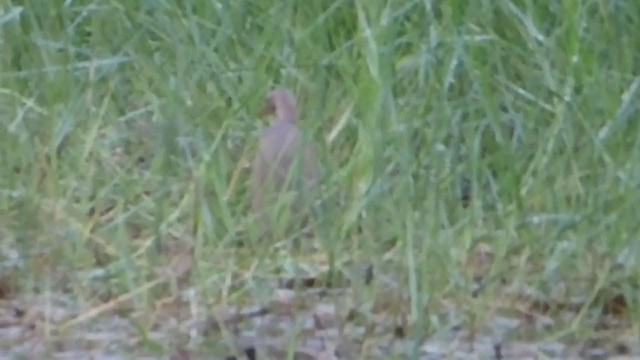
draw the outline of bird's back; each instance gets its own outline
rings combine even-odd
[[[276,201],[278,195],[288,190],[305,193],[317,182],[318,168],[313,149],[304,142],[301,132],[295,124],[278,121],[268,128],[260,139],[258,152],[253,164],[253,196],[252,209],[257,210],[262,210],[264,206]]]

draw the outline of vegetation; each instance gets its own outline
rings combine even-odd
[[[620,342],[639,331],[640,129],[638,106],[640,95],[640,1],[371,1],[367,0],[157,1],[7,1],[0,8],[0,140],[2,167],[0,182],[0,296],[11,312],[0,316],[21,329],[28,323],[30,336],[0,340],[0,347],[22,355],[36,352],[81,351],[158,356],[176,354],[224,358],[237,337],[257,327],[255,318],[235,321],[198,333],[192,324],[231,309],[276,308],[291,300],[292,315],[270,315],[272,327],[336,343],[335,338],[290,319],[317,318],[319,305],[329,309],[354,354],[367,358],[422,358],[432,343],[445,357],[463,350],[486,359],[525,343],[550,357],[631,351],[634,345]],[[290,87],[299,98],[303,126],[313,140],[324,167],[324,205],[319,209],[316,236],[295,247],[295,237],[255,241],[248,206],[248,169],[258,136],[266,124],[256,116],[267,92],[275,85]],[[308,299],[311,289],[277,290],[285,278],[315,279],[315,286],[338,291],[300,306],[298,298]],[[517,322],[512,329],[499,319]],[[547,346],[558,343],[555,354]]]

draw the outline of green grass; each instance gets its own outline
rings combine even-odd
[[[348,277],[350,266],[373,263],[376,276],[369,287],[354,279],[352,304],[363,312],[390,292],[383,279],[392,277],[399,300],[384,309],[406,316],[407,338],[396,354],[417,358],[420,345],[451,326],[447,304],[453,305],[465,328],[483,332],[484,324],[513,307],[504,291],[525,288],[541,291],[547,304],[560,304],[543,314],[554,318],[553,326],[532,334],[522,330],[495,341],[556,341],[576,345],[594,338],[602,307],[618,294],[624,295],[626,324],[613,329],[611,337],[637,332],[640,319],[638,291],[640,187],[640,51],[640,3],[632,1],[367,1],[328,0],[308,1],[31,1],[0,5],[0,274],[14,289],[9,297],[29,308],[33,298],[66,299],[67,321],[108,303],[115,306],[64,327],[67,338],[105,318],[121,315],[133,324],[139,339],[124,352],[157,356],[174,348],[149,336],[161,317],[157,302],[191,286],[204,314],[219,306],[248,306],[272,297],[275,278],[305,271],[315,274],[329,261],[333,270]],[[333,201],[324,205],[314,246],[295,248],[287,238],[260,244],[239,229],[250,229],[248,166],[264,123],[256,117],[266,93],[275,85],[289,86],[298,96],[305,130],[312,136],[324,168],[323,189]],[[489,247],[493,260],[485,273],[486,287],[476,298],[467,263],[481,247]],[[190,276],[154,284],[175,256],[186,249],[193,254]],[[460,205],[458,184],[464,176],[471,181],[474,197],[468,209]],[[218,351],[225,336],[214,332],[196,352]],[[189,333],[165,327],[161,328],[181,345]],[[576,298],[581,300],[568,321],[560,308]],[[109,302],[121,296],[131,301],[123,310]],[[45,332],[44,343],[61,341],[53,335]],[[188,313],[191,299],[178,307]],[[0,343],[1,347],[18,349],[13,343]]]

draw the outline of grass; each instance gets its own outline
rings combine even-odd
[[[39,344],[99,351],[79,335],[105,326],[122,353],[158,356],[171,353],[191,338],[178,319],[205,317],[216,309],[259,304],[274,296],[274,279],[296,275],[319,276],[328,268],[350,280],[350,305],[366,315],[353,323],[369,328],[377,305],[388,297],[394,300],[382,307],[384,332],[358,342],[358,355],[390,331],[396,318],[403,319],[405,336],[390,354],[420,359],[420,347],[459,323],[472,334],[487,334],[487,324],[506,313],[523,322],[519,330],[490,338],[506,345],[525,340],[539,346],[557,340],[570,350],[595,338],[614,339],[639,332],[638,261],[640,154],[638,102],[640,98],[639,6],[635,2],[587,0],[548,3],[528,1],[310,1],[67,1],[6,2],[0,8],[0,146],[3,172],[0,178],[0,273],[7,289],[4,301],[16,301],[29,311],[45,303]],[[255,117],[268,90],[275,85],[289,86],[298,95],[305,129],[311,135],[324,168],[323,189],[340,201],[324,206],[317,235],[306,248],[294,249],[287,238],[258,243],[238,229],[250,229],[248,167],[263,123]],[[204,336],[204,345],[190,345],[189,351],[223,356],[222,343],[235,337],[230,330]],[[622,325],[601,331],[603,309],[622,302]],[[372,265],[375,274],[369,286],[350,272],[353,265]],[[550,317],[553,323],[541,330],[522,330],[530,317]],[[473,199],[466,209],[461,205],[459,187],[465,177],[471,186]],[[12,341],[0,345],[19,354],[26,350]],[[133,327],[134,336],[116,324],[120,317]],[[521,296],[524,289],[542,294],[536,301]],[[179,263],[179,279],[163,273]],[[64,319],[54,318],[51,308],[64,308]],[[485,280],[476,297],[474,275]],[[156,330],[178,343],[158,340]]]

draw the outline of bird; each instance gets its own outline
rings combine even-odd
[[[277,226],[279,212],[283,209],[288,212],[285,218],[287,225],[304,227],[308,221],[313,199],[319,176],[319,167],[313,147],[306,139],[298,125],[298,110],[295,96],[290,90],[283,88],[275,88],[268,93],[260,116],[273,116],[274,120],[261,136],[252,166],[251,206],[252,212],[256,215],[260,229],[263,235]]]

